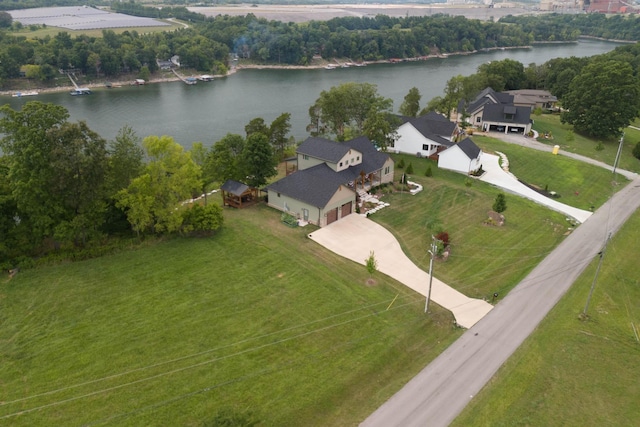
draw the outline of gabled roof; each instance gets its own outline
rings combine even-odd
[[[468,103],[466,110],[468,113],[472,113],[476,111],[485,105],[498,104],[513,104],[513,95],[507,93],[497,92],[491,88],[487,87],[476,96],[472,101]]]
[[[457,145],[462,151],[469,159],[476,159],[482,150],[469,138],[465,138],[464,140],[460,141]]]
[[[243,183],[237,181],[231,180],[227,180],[220,188],[224,191],[231,193],[237,196],[241,196],[243,193],[249,189],[249,186]]]
[[[287,196],[318,208],[324,208],[336,192],[340,186],[347,183],[343,174],[337,173],[324,163],[302,170],[300,170],[266,187],[267,192],[272,192],[281,193]]]
[[[344,143],[353,149],[362,153],[362,164],[353,166],[353,168],[358,168],[358,170],[364,170],[366,174],[373,172],[382,168],[385,163],[389,158],[389,154],[378,151],[371,141],[365,136],[361,136]]]
[[[300,145],[296,151],[300,154],[307,155],[325,161],[336,163],[347,154],[350,148],[347,144],[340,143],[318,137],[309,137]]]
[[[520,106],[516,107],[511,105],[507,106],[499,104],[490,104],[484,106],[482,117],[483,122],[495,122],[504,123],[521,124],[525,125],[530,123],[530,117],[531,109],[526,106]],[[510,119],[506,118],[505,114],[513,114],[513,118]]]
[[[514,96],[514,103],[519,104],[526,104],[535,105],[539,103],[557,102],[558,101],[557,97],[553,95],[549,92],[545,90],[529,89],[524,89],[520,90],[505,91],[507,93]]]
[[[456,123],[452,122],[440,114],[434,112],[430,112],[422,116],[411,118],[405,123],[409,123],[419,132],[424,136],[431,139],[434,136],[439,136],[445,138],[450,138],[453,134],[456,128]]]

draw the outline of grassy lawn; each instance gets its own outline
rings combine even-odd
[[[23,271],[9,281],[5,275],[0,281],[0,424],[16,426],[53,425],[201,425],[223,411],[263,421],[261,425],[355,425],[367,416],[459,336],[450,313],[434,306],[435,314],[426,318],[423,313],[424,298],[388,278],[376,273],[377,286],[366,286],[367,269],[330,253],[305,237],[311,227],[292,229],[280,224],[280,213],[261,205],[241,211],[225,209],[226,227],[213,238],[175,239],[141,249],[91,260]]]
[[[538,116],[532,116],[534,122],[533,129],[537,130],[540,134],[551,131],[552,139],[538,138],[538,141],[552,146],[559,145],[562,150],[575,153],[604,162],[610,165],[614,163],[620,141],[613,139],[600,141],[585,137],[577,133],[573,133],[573,140],[567,140],[568,131],[572,131],[573,126],[560,123],[560,115],[553,115],[545,114]],[[640,140],[640,131],[636,129],[628,128],[625,131],[625,137],[619,165],[620,168],[640,173],[640,161],[631,155],[633,148]],[[602,150],[595,149],[601,141]],[[638,127],[639,120],[635,120],[635,126]]]
[[[640,331],[640,282],[638,278],[637,257],[630,255],[640,253],[640,212],[637,212],[609,244],[590,305],[588,322],[577,319],[583,310],[594,275],[597,261],[593,263],[523,345],[500,370],[497,375],[475,398],[453,425],[458,426],[630,426],[637,425],[640,418],[640,381],[640,342],[637,335]]]
[[[570,226],[563,215],[516,196],[507,195],[506,223],[504,227],[484,225],[499,189],[474,179],[470,187],[465,185],[466,176],[437,169],[435,162],[406,155],[394,155],[396,162],[404,156],[407,165],[411,162],[415,172],[410,179],[424,185],[424,190],[417,194],[397,193],[384,196],[391,205],[370,217],[391,231],[398,239],[406,252],[418,266],[428,272],[429,256],[427,252],[433,234],[444,230],[450,234],[452,250],[449,260],[437,262],[434,268],[435,276],[451,286],[472,297],[490,299],[494,292],[504,295],[514,286],[545,256],[561,241]],[[423,176],[429,164],[435,176],[430,178]],[[396,170],[396,174],[401,174],[402,170]]]
[[[612,183],[612,173],[606,169],[563,156],[557,156],[550,153],[533,150],[488,137],[474,135],[473,140],[486,152],[500,151],[506,154],[509,160],[510,171],[521,180],[542,189],[548,188],[549,191],[555,191],[559,196],[559,202],[585,210],[590,210],[592,206],[597,208],[607,201],[613,190],[618,190],[620,186]],[[618,174],[617,180],[626,183],[627,179]]]

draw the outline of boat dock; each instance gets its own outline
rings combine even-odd
[[[86,95],[91,94],[91,90],[87,87],[79,87],[73,78],[72,79],[71,73],[67,73],[67,75],[72,83],[74,87],[74,90],[69,93],[73,96],[84,95]]]
[[[176,70],[172,68],[171,70],[176,76],[177,77],[186,84],[190,85],[194,85],[197,83],[197,79],[193,77],[184,77],[179,74]]]

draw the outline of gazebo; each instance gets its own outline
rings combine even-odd
[[[227,180],[221,187],[223,201],[223,205],[237,208],[241,208],[256,203],[258,200],[258,194],[259,190],[257,188],[253,188],[244,183],[232,180]]]

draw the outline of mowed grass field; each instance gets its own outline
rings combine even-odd
[[[410,175],[410,179],[423,185],[424,190],[416,195],[397,193],[384,196],[391,206],[376,213],[370,218],[386,227],[397,237],[405,251],[417,265],[427,271],[429,267],[429,256],[428,251],[432,235],[445,230],[450,236],[451,254],[447,261],[436,261],[434,268],[435,276],[451,286],[472,297],[490,299],[496,291],[502,297],[558,244],[563,240],[571,225],[562,215],[515,195],[507,195],[506,225],[501,227],[484,224],[500,189],[476,180],[467,180],[464,175],[437,169],[436,162],[407,155],[393,155],[397,163],[403,157],[407,166],[411,162],[415,173]],[[434,177],[424,177],[425,171],[430,165]],[[396,169],[397,179],[406,169]]]
[[[378,285],[366,286],[366,268],[341,258],[305,238],[311,227],[292,229],[280,224],[280,214],[262,204],[242,211],[225,209],[225,228],[212,238],[173,239],[152,246],[91,260],[23,271],[9,281],[6,275],[0,279],[0,425],[22,426],[87,425],[149,426],[156,425],[202,425],[223,412],[271,426],[357,425],[460,335],[449,312],[436,307],[430,317],[423,314],[424,298],[380,274],[373,275]]]
[[[423,316],[424,298],[376,272],[377,286],[366,286],[367,269],[332,254],[305,237],[313,228],[290,229],[280,223],[280,213],[261,205],[240,211],[225,208],[225,228],[214,237],[198,239],[173,239],[147,247],[88,261],[27,270],[10,279],[0,278],[0,425],[202,425],[222,413],[261,421],[261,425],[357,425],[459,336],[450,313],[435,306],[433,315]],[[570,226],[564,216],[515,196],[507,196],[506,226],[499,228],[483,224],[499,190],[476,180],[468,181],[463,175],[437,170],[434,162],[405,155],[405,163],[413,162],[412,180],[425,185],[420,194],[394,193],[384,197],[392,205],[370,217],[394,232],[411,258],[426,271],[429,267],[427,250],[432,232],[443,230],[451,235],[452,252],[449,260],[436,262],[435,276],[470,296],[489,299],[495,291],[502,297],[564,238]],[[423,176],[430,164],[435,177]]]
[[[48,36],[53,37],[62,32],[67,33],[73,37],[84,35],[92,37],[102,38],[104,30],[112,31],[118,34],[122,33],[126,31],[131,32],[135,31],[141,34],[160,32],[171,31],[185,27],[179,21],[159,20],[171,25],[167,26],[143,27],[129,27],[101,29],[94,29],[72,30],[65,28],[48,26],[44,28],[40,27],[33,32],[27,25],[18,31],[10,31],[12,35],[25,37],[29,39],[33,39],[37,38],[42,39]]]
[[[595,275],[596,259],[525,343],[508,361],[489,384],[473,400],[453,425],[458,426],[636,426],[640,417],[640,363],[640,283],[638,271],[637,255],[640,251],[640,212],[636,212],[612,240],[608,246],[590,303],[587,321],[579,320]]]
[[[617,174],[615,180],[611,171],[601,167],[589,164],[564,156],[538,151],[512,144],[507,143],[494,138],[483,136],[472,136],[473,141],[487,153],[503,152],[509,160],[509,170],[519,179],[542,190],[555,191],[559,197],[555,200],[562,203],[585,210],[596,209],[608,200],[612,194],[628,182],[624,176]]]
[[[538,116],[532,115],[534,122],[533,129],[537,130],[541,135],[547,132],[551,133],[552,138],[548,139],[539,136],[538,141],[552,146],[559,145],[562,150],[582,155],[613,165],[616,157],[619,145],[619,140],[614,139],[604,140],[597,140],[583,136],[577,133],[573,133],[573,126],[568,124],[561,124],[559,115],[544,114]],[[629,127],[624,130],[625,134],[624,142],[619,164],[620,168],[640,173],[640,161],[632,155],[633,148],[640,140],[640,130]],[[637,119],[632,126],[640,127],[640,120]],[[600,149],[596,149],[599,143],[601,143]],[[572,133],[572,137],[566,137]]]

